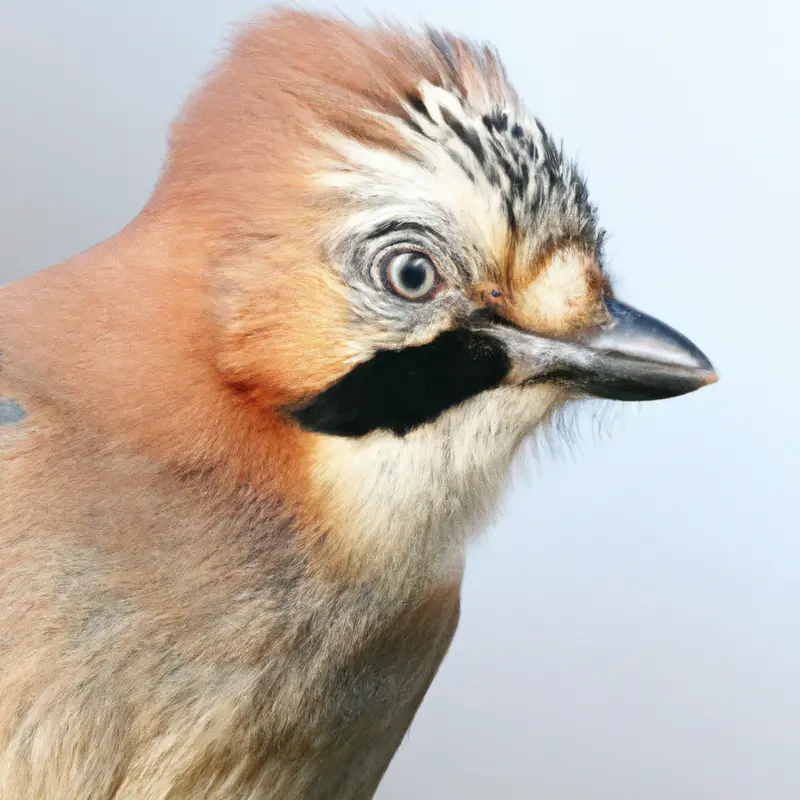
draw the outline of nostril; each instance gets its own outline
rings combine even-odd
[[[491,283],[481,285],[477,287],[477,296],[483,304],[489,307],[494,307],[505,304],[504,292],[495,284]]]

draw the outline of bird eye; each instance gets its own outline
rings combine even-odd
[[[409,300],[420,300],[428,298],[436,286],[438,281],[436,269],[430,258],[418,252],[394,253],[386,259],[382,266],[383,279],[390,290],[399,296]]]

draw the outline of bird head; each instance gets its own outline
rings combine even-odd
[[[365,495],[349,504],[341,500],[359,457],[362,489],[392,502],[375,484],[379,474],[399,501],[413,502],[412,482],[433,485],[429,501],[451,513],[469,493],[486,494],[519,442],[568,400],[589,395],[621,400],[646,400],[678,396],[716,380],[710,361],[684,336],[617,299],[603,260],[603,233],[581,173],[514,92],[494,49],[435,32],[416,34],[387,25],[359,27],[345,20],[283,10],[241,31],[229,55],[174,126],[169,161],[151,205],[199,218],[215,243],[212,272],[219,369],[232,383],[316,441],[317,480],[347,513],[366,505]]]

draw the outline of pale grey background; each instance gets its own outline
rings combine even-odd
[[[369,7],[410,21],[425,20],[496,42],[529,106],[580,156],[611,237],[609,252],[624,298],[667,320],[693,338],[717,362],[724,380],[713,388],[674,401],[615,409],[600,439],[592,433],[591,408],[583,413],[587,435],[573,457],[544,455],[509,496],[505,517],[472,552],[465,589],[463,621],[452,650],[379,794],[379,798],[539,798],[543,800],[797,800],[800,796],[800,536],[795,504],[800,438],[796,317],[800,295],[797,186],[800,181],[800,59],[794,38],[800,18],[787,2],[591,0],[491,0],[375,0]],[[164,150],[166,125],[228,35],[227,24],[264,7],[252,0],[1,0],[0,5],[0,274],[5,282],[72,254],[113,233],[138,211],[153,184]],[[338,6],[358,16],[364,3],[348,0]]]

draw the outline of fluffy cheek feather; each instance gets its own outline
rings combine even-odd
[[[221,335],[218,366],[227,379],[258,395],[261,401],[272,406],[295,402],[309,395],[313,395],[345,374],[359,358],[359,351],[348,340],[349,306],[343,285],[301,248],[273,248],[268,243],[227,259],[216,271],[214,308]]]
[[[417,579],[438,584],[456,579],[462,570],[465,542],[496,511],[514,456],[524,438],[545,422],[567,398],[559,388],[545,385],[524,388],[504,387],[482,393],[401,437],[380,430],[360,439],[319,436],[316,441],[310,477],[313,516],[333,521],[332,532],[323,540],[324,563],[368,576],[380,572],[383,580]]]

